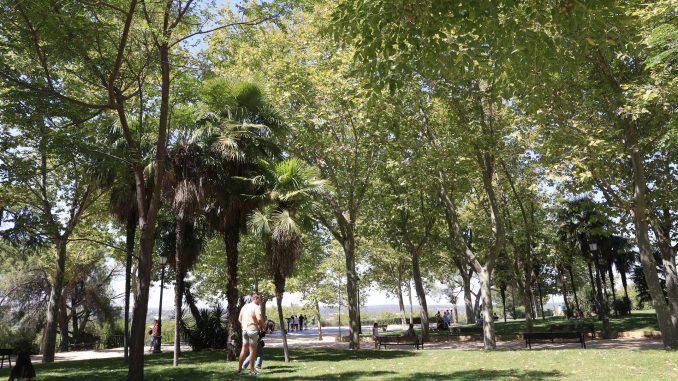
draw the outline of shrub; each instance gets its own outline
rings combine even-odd
[[[34,354],[39,352],[39,347],[36,341],[36,330],[31,327],[25,327],[13,328],[5,324],[0,324],[0,347],[12,349],[16,351],[25,351]]]
[[[181,329],[182,333],[186,338],[193,351],[200,351],[206,349],[223,349],[227,347],[228,341],[228,335],[225,314],[222,307],[217,305],[213,310],[201,309],[199,318],[197,319],[192,327],[188,327],[184,320],[181,321]]]
[[[630,315],[631,313],[632,308],[632,304],[630,299],[624,296],[621,300],[615,300],[613,303],[613,310],[615,314],[621,316]]]

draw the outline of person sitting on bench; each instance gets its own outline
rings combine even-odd
[[[414,330],[412,322],[411,324],[410,322],[409,327],[404,336],[415,336],[416,334]]]

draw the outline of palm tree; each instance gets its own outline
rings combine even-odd
[[[167,257],[172,258],[170,262],[175,268],[175,324],[173,365],[178,367],[178,359],[180,352],[180,331],[182,315],[182,303],[184,292],[184,281],[187,271],[196,261],[202,245],[202,238],[200,234],[196,234],[195,219],[205,206],[205,199],[203,182],[204,178],[201,168],[201,162],[204,158],[204,148],[201,141],[190,138],[179,140],[170,153],[170,167],[165,179],[166,191],[166,196],[169,200],[174,216],[174,254]]]
[[[272,275],[275,287],[278,313],[282,335],[285,361],[289,363],[289,353],[282,309],[282,302],[287,277],[291,276],[294,270],[296,261],[303,252],[303,226],[310,222],[308,214],[303,211],[310,203],[314,195],[326,192],[328,188],[326,181],[321,178],[318,169],[305,163],[298,158],[290,158],[274,165],[266,163],[267,172],[260,180],[266,190],[265,196],[266,206],[252,213],[249,219],[250,230],[256,235],[262,238],[266,252],[266,259],[268,271]]]
[[[224,241],[227,260],[227,324],[229,340],[227,355],[229,360],[235,360],[237,343],[241,335],[241,328],[237,322],[239,293],[238,288],[238,245],[241,234],[246,232],[246,217],[261,204],[261,187],[254,181],[263,171],[262,160],[270,159],[279,155],[279,149],[273,142],[275,136],[283,129],[268,106],[261,91],[256,85],[244,83],[229,83],[223,80],[209,82],[205,97],[210,111],[199,119],[200,129],[195,131],[194,135],[201,135],[206,149],[202,167],[204,178],[205,196],[211,200],[206,212],[208,224],[211,229],[220,233]]]
[[[130,323],[129,314],[130,308],[131,276],[139,214],[137,208],[135,181],[130,164],[118,158],[125,156],[126,144],[119,131],[114,130],[103,140],[102,145],[108,147],[113,147],[112,154],[104,154],[100,152],[95,152],[96,164],[91,166],[90,170],[102,187],[108,189],[109,196],[108,207],[109,212],[117,221],[125,226],[125,282],[124,305],[124,358],[127,359],[129,355],[129,335]],[[149,147],[141,147],[140,153],[148,160],[145,154],[149,151]],[[148,176],[146,186],[150,187],[152,178]]]

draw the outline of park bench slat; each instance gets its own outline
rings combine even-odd
[[[423,341],[420,337],[416,336],[377,336],[376,339],[378,344],[378,348],[384,347],[385,348],[389,345],[410,345],[414,346],[418,349],[423,348]]]

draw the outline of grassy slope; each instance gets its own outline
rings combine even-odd
[[[282,352],[278,349],[267,349],[264,364],[264,372],[258,379],[275,380],[437,380],[589,380],[593,379],[636,380],[678,380],[678,355],[674,352],[654,350],[585,350],[577,349],[496,351],[492,352],[478,351],[438,350],[409,351],[403,350],[359,351],[319,349],[292,350],[293,360],[289,365],[282,362]],[[237,364],[226,362],[224,353],[184,353],[180,368],[171,367],[171,354],[147,357],[145,379],[149,381],[196,380],[236,380],[235,369]],[[61,363],[35,366],[40,380],[63,381],[67,380],[116,381],[125,380],[126,370],[121,358]],[[2,369],[0,379],[6,379],[8,372]],[[239,379],[254,379],[246,376]]]

